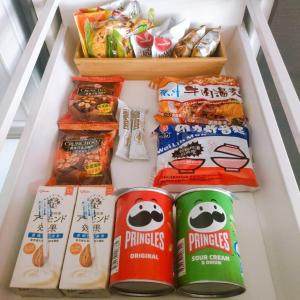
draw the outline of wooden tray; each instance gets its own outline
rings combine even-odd
[[[203,58],[193,58],[189,57],[185,58],[84,58],[80,44],[77,45],[74,61],[80,74],[86,76],[95,76],[122,75],[125,79],[138,80],[146,80],[155,78],[161,76],[170,76],[183,77],[197,75],[216,75],[220,73],[227,60],[226,50],[222,39],[213,57]]]

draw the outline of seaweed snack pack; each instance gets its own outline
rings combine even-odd
[[[155,119],[162,125],[175,124],[226,124],[243,125],[246,121],[246,116],[243,107],[243,102],[240,93],[240,86],[237,78],[226,76],[197,76],[184,79],[169,77],[164,77],[152,82],[152,85],[157,85],[158,90],[159,110],[159,114],[155,115]]]
[[[152,186],[163,188],[174,193],[181,192],[189,188],[198,187],[211,187],[216,186],[223,187],[231,191],[249,191],[257,189],[258,185],[251,161],[248,145],[249,134],[247,127],[220,125],[166,125],[158,127],[156,131],[158,135],[158,147],[157,172]]]
[[[118,98],[120,95],[124,79],[118,76],[114,76],[112,77],[72,77],[74,87],[69,97],[68,104],[68,113],[63,116],[59,121],[59,128],[65,130],[104,130],[117,129],[117,124],[116,115],[118,104]]]
[[[173,57],[177,58],[178,57],[190,57],[193,49],[194,47],[200,40],[205,34],[206,30],[206,26],[202,24],[199,29],[193,29],[189,31],[187,35],[182,38],[175,46],[173,52]]]
[[[111,184],[110,164],[112,155],[113,143],[116,131],[103,132],[89,131],[60,131],[56,153],[53,174],[48,183],[50,185],[65,185],[69,184],[76,185],[96,185]]]

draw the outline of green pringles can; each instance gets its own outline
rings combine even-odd
[[[243,275],[233,215],[233,201],[231,193],[221,189],[196,188],[183,192],[176,197],[176,220],[177,242],[177,272],[178,292],[187,295],[195,297],[222,297],[238,295],[245,291]]]

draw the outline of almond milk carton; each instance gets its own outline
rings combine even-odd
[[[115,206],[115,196],[111,195],[112,191],[111,187],[104,186],[102,187],[80,187],[78,190],[78,195],[73,219],[66,252],[60,283],[59,287],[66,296],[73,297],[90,297],[109,296],[108,283],[110,271],[110,262]]]
[[[70,186],[57,186],[53,187],[45,186],[41,186],[38,190],[36,196],[18,256],[10,286],[17,293],[23,296],[38,296],[57,297],[62,295],[58,289],[59,281],[67,242],[74,209],[77,192],[77,188]]]

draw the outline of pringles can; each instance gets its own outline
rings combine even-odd
[[[185,295],[196,297],[222,297],[238,295],[245,291],[243,275],[233,214],[233,201],[231,193],[221,189],[212,189],[196,188],[184,192],[178,195],[176,199],[177,261],[177,274],[178,292]]]
[[[117,293],[138,296],[153,296],[166,294],[174,290],[173,249],[173,221],[172,216],[173,198],[169,193],[161,189],[155,188],[132,188],[121,192],[118,196],[116,206],[114,239],[113,246],[111,267],[110,288]]]

